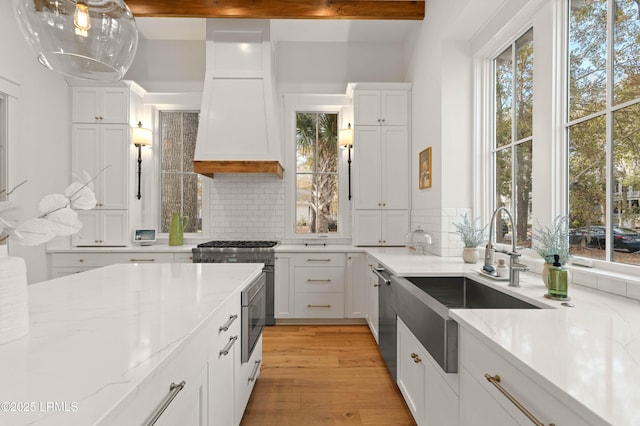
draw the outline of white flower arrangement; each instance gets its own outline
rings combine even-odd
[[[74,209],[89,210],[96,206],[96,200],[93,188],[93,182],[104,169],[92,178],[85,171],[82,177],[74,175],[74,182],[66,188],[64,194],[50,194],[41,199],[39,204],[40,216],[20,221],[19,217],[20,213],[19,208],[9,200],[9,196],[17,189],[28,181],[26,180],[17,185],[10,191],[0,190],[0,194],[6,193],[7,200],[0,202],[0,243],[10,238],[20,244],[26,246],[34,246],[45,243],[57,236],[69,236],[78,232],[82,227],[82,223]]]

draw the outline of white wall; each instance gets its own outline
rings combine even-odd
[[[35,55],[23,37],[15,19],[11,1],[1,1],[0,9],[0,76],[13,82],[20,87],[16,119],[13,135],[16,137],[9,141],[8,152],[9,188],[25,179],[29,182],[13,194],[11,199],[23,208],[25,217],[32,217],[38,214],[36,206],[42,197],[52,192],[62,193],[70,181],[70,131],[69,90],[64,78],[46,69],[37,62]],[[24,257],[27,263],[29,283],[47,279],[47,259],[44,246],[32,247],[23,247],[10,243],[10,254]]]

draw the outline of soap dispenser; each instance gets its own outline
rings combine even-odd
[[[554,261],[551,267],[549,267],[548,274],[548,294],[549,298],[558,299],[567,299],[567,286],[568,277],[567,270],[565,270],[559,260],[559,255],[555,254],[554,257]]]

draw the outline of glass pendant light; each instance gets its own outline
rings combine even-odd
[[[100,81],[113,82],[122,79],[133,61],[138,43],[138,30],[133,16],[126,4],[121,0],[13,0],[18,21],[25,37],[36,53],[40,63],[49,69],[65,76]]]

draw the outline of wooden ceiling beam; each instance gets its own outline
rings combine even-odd
[[[135,17],[175,17],[198,18],[244,18],[267,19],[314,19],[389,20],[423,20],[425,13],[425,1],[399,0],[189,0],[185,1],[173,0],[127,0],[126,2]]]

